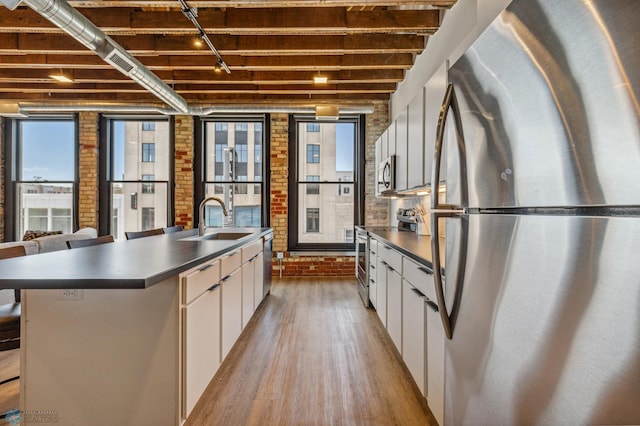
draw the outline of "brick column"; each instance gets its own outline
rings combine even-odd
[[[79,207],[78,216],[79,228],[89,227],[98,228],[98,139],[98,114],[95,112],[80,112],[78,121],[79,131],[79,161],[78,165],[79,179],[79,186],[78,190],[79,198]]]
[[[175,116],[175,224],[184,226],[187,229],[193,228],[194,221],[193,214],[194,192],[194,175],[193,166],[194,144],[194,121],[192,116]]]
[[[365,150],[366,154],[365,163],[365,225],[370,226],[381,226],[388,225],[389,201],[387,198],[376,198],[375,193],[376,172],[377,164],[375,164],[375,143],[378,138],[389,125],[389,114],[387,102],[374,103],[374,112],[366,117],[366,146]]]
[[[287,250],[288,224],[288,114],[271,114],[271,141],[270,174],[271,194],[270,192],[271,223],[274,233],[273,252],[284,252]]]

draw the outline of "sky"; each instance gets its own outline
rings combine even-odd
[[[22,121],[21,129],[22,141],[22,175],[21,180],[27,181],[34,180],[63,181],[74,181],[74,123],[69,121]]]
[[[353,171],[354,167],[354,143],[353,143],[355,136],[355,123],[337,123],[336,128],[336,171]]]

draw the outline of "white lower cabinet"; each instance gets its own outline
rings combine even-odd
[[[402,288],[402,294],[403,308],[402,313],[403,341],[403,350],[402,355],[405,363],[413,377],[421,392],[425,397],[427,396],[426,369],[426,301],[424,295],[421,293],[408,282],[403,279]]]
[[[222,319],[221,334],[221,358],[223,361],[240,335],[242,330],[242,276],[241,269],[237,269],[229,275],[221,279],[221,314]]]
[[[215,285],[189,304],[183,309],[184,321],[183,374],[184,385],[183,400],[183,410],[182,417],[186,418],[190,413],[216,372],[220,364],[220,284]]]
[[[395,345],[398,352],[402,354],[402,279],[400,274],[395,270],[389,267],[388,266],[387,273],[387,330]]]
[[[254,267],[254,312],[258,307],[263,300],[264,286],[264,276],[265,272],[264,267],[264,253],[260,252],[256,257],[253,263]]]
[[[255,268],[255,257],[242,264],[242,330],[245,327],[253,315],[255,302],[255,298],[254,291],[255,293],[254,282],[256,273]]]
[[[387,324],[387,318],[386,314],[387,310],[387,265],[378,255],[376,263],[376,312],[385,328]]]
[[[427,402],[434,416],[440,425],[444,425],[444,411],[445,363],[445,337],[442,326],[439,312],[432,305],[427,307],[426,311],[427,319],[427,352],[426,356],[427,360]]]

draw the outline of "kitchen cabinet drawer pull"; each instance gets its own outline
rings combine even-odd
[[[213,291],[219,288],[221,284],[217,283],[211,286],[211,287],[206,290],[208,291]]]
[[[375,280],[372,278],[370,278],[370,282],[375,284]]]
[[[371,264],[370,267],[370,268],[375,269],[375,265]]]
[[[214,266],[214,264],[212,263],[210,264],[209,264],[203,267],[198,269],[198,272],[202,272],[207,270]]]
[[[220,283],[224,282],[230,279],[232,275],[231,274],[226,276],[220,280]]]
[[[427,274],[428,275],[433,275],[433,271],[427,268],[423,267],[418,267],[419,270]]]
[[[426,300],[426,302],[427,306],[435,312],[439,312],[438,305],[434,302],[430,300]]]
[[[413,287],[411,287],[411,290],[419,297],[426,298],[426,296],[419,290]],[[428,304],[428,301],[427,302]]]
[[[240,251],[235,251],[233,252],[228,254],[228,257],[232,257],[238,254],[239,252]]]

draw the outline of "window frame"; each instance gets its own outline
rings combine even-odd
[[[24,122],[49,121],[72,121],[74,125],[73,148],[74,175],[72,181],[46,181],[51,184],[72,184],[72,215],[71,226],[74,231],[79,229],[79,123],[77,114],[62,114],[58,115],[35,116],[27,118],[5,119],[4,134],[4,215],[4,241],[15,241],[22,238],[18,233],[17,227],[19,223],[18,216],[20,212],[16,211],[19,205],[18,194],[18,186],[22,183],[41,183],[36,181],[25,181],[20,175],[21,154],[20,125]]]
[[[270,179],[264,175],[270,170],[270,156],[268,155],[270,147],[270,114],[250,114],[248,115],[212,115],[205,117],[195,117],[194,122],[195,135],[194,142],[194,219],[197,223],[199,213],[198,206],[205,197],[207,185],[217,185],[224,187],[229,184],[238,185],[244,185],[255,188],[256,185],[261,185],[262,191],[258,194],[254,191],[255,195],[260,195],[262,212],[261,217],[261,227],[270,227]],[[251,156],[247,155],[247,163],[251,161],[262,166],[260,180],[249,180],[245,174],[245,180],[240,180],[235,173],[231,180],[220,180],[214,175],[213,180],[207,180],[206,170],[207,166],[206,161],[210,155],[207,151],[206,128],[207,124],[214,125],[214,134],[218,128],[227,128],[227,141],[231,131],[235,131],[237,125],[245,122],[260,123],[261,127],[260,133],[262,138],[260,144],[262,152],[262,162],[256,162],[255,155]],[[256,132],[254,127],[254,138]],[[241,162],[237,161],[236,166]],[[211,144],[215,148],[216,144]],[[241,129],[239,132],[245,131]]]
[[[175,155],[169,155],[168,174],[168,180],[143,180],[141,175],[140,180],[123,180],[114,178],[114,164],[112,160],[115,156],[115,148],[112,140],[114,122],[118,121],[151,122],[168,122],[168,153],[175,153],[175,117],[169,117],[158,115],[110,115],[102,114],[100,118],[99,153],[99,165],[98,169],[99,183],[99,210],[110,212],[106,214],[99,214],[99,235],[113,235],[117,237],[118,230],[114,225],[115,220],[112,202],[112,183],[137,183],[141,185],[154,185],[154,195],[157,189],[155,184],[166,184],[167,200],[167,216],[166,220],[167,226],[173,226],[175,222]],[[155,147],[154,149],[154,161],[155,159]],[[142,190],[139,195],[143,195]]]
[[[300,243],[299,238],[299,230],[300,220],[306,220],[306,209],[304,218],[299,217],[300,203],[306,191],[300,184],[307,183],[305,175],[301,175],[298,161],[300,148],[306,150],[306,146],[299,148],[298,139],[298,125],[306,123],[329,123],[350,122],[355,124],[354,159],[354,181],[347,184],[353,185],[354,216],[353,221],[354,225],[360,225],[364,223],[365,165],[366,133],[366,115],[358,115],[340,116],[339,120],[316,120],[314,116],[304,115],[289,115],[289,173],[288,188],[289,200],[288,211],[292,214],[288,214],[288,250],[304,252],[353,252],[354,248],[353,243]],[[320,181],[312,183],[319,185],[335,185],[348,183],[337,181]],[[306,151],[304,159],[306,160]]]

